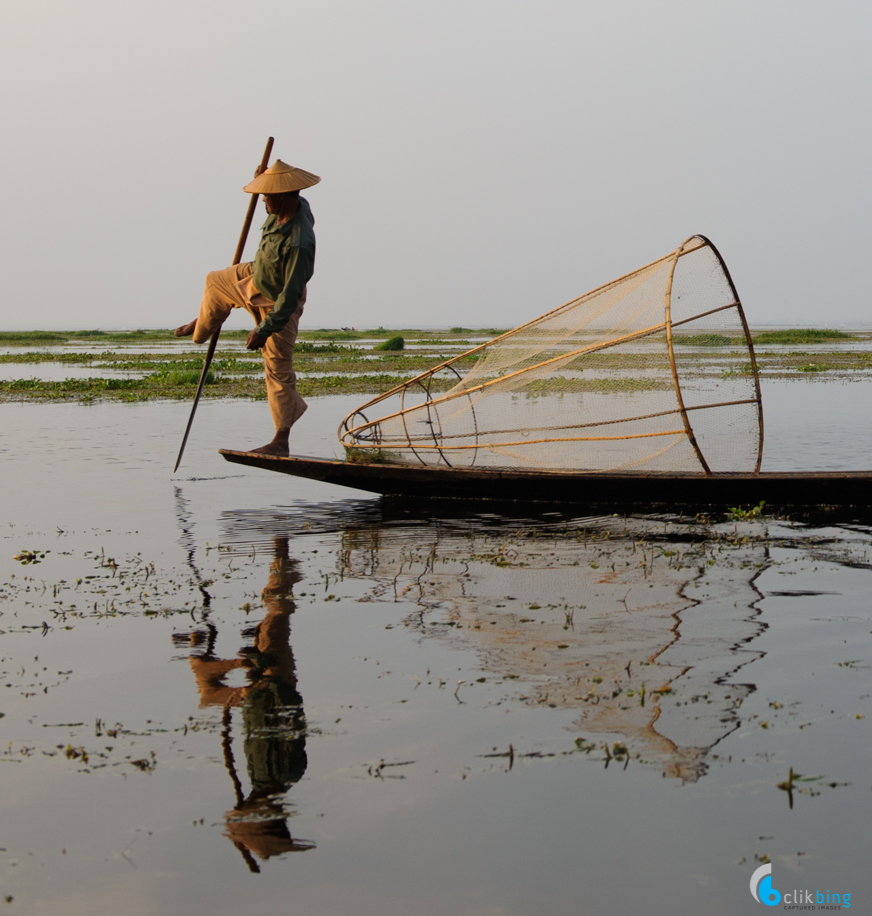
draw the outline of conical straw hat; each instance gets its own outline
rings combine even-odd
[[[280,160],[276,160],[271,167],[244,187],[244,191],[254,194],[279,194],[304,189],[314,185],[321,181],[320,177],[299,168],[292,167]]]

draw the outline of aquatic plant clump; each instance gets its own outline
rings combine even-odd
[[[343,421],[338,436],[348,450],[396,453],[404,463],[458,467],[496,467],[558,470],[700,472],[759,471],[763,438],[760,387],[752,343],[738,294],[720,255],[708,239],[695,235],[668,255],[441,364],[367,402]],[[715,372],[699,350],[730,347],[729,363],[745,362],[750,372]],[[458,363],[475,356],[478,362],[463,375]],[[447,379],[453,383],[446,393],[436,386]]]
[[[374,349],[381,351],[401,351],[404,349],[405,343],[403,336],[394,336],[375,346]]]

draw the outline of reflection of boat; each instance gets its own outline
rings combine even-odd
[[[727,507],[765,503],[770,506],[872,506],[872,471],[787,472],[751,473],[587,472],[436,466],[357,462],[305,457],[278,458],[244,451],[220,450],[226,461],[395,497],[561,503],[590,507]]]

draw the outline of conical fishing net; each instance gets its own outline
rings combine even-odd
[[[668,255],[429,370],[361,406],[339,427],[340,440],[355,458],[440,466],[604,471],[717,472],[759,471],[763,440],[762,405],[752,344],[739,298],[722,258],[708,238],[696,235]]]

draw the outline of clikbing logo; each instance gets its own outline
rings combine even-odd
[[[776,906],[781,900],[781,895],[778,890],[772,887],[772,880],[771,876],[772,870],[771,864],[764,864],[755,870],[751,878],[750,885],[751,894],[757,902],[770,906]]]
[[[852,893],[842,891],[816,891],[794,889],[783,895],[784,909],[789,910],[797,909],[806,910],[838,910],[851,908]],[[782,894],[772,886],[772,866],[768,863],[762,865],[755,870],[750,881],[750,891],[756,902],[769,906],[777,906],[782,900]]]

